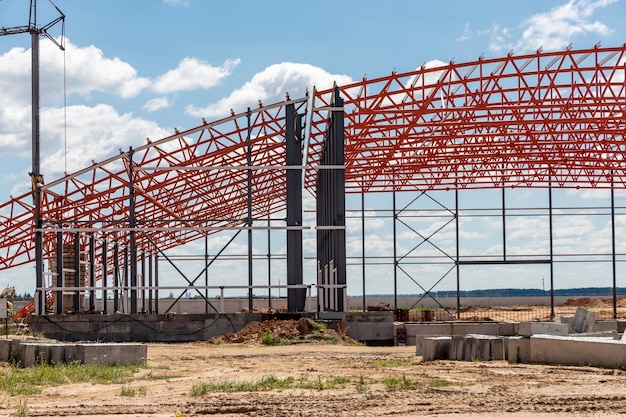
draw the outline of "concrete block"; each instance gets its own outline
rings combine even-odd
[[[487,361],[491,360],[491,341],[497,337],[479,334],[472,334],[464,337],[464,360],[472,361],[476,360],[483,361]]]
[[[616,320],[596,320],[591,331],[592,333],[597,332],[615,331],[615,332],[619,333],[618,325],[618,321]]]
[[[529,337],[533,335],[543,334],[552,335],[558,335],[567,336],[569,333],[569,325],[564,323],[544,322],[522,322],[519,324],[518,335],[521,336]]]
[[[449,355],[449,359],[452,360],[463,361],[464,347],[465,345],[463,336],[457,335],[452,337],[451,345]]]
[[[620,340],[622,343],[626,343],[626,332],[624,332],[621,337]]]
[[[578,338],[605,338],[614,340],[618,340],[618,336],[617,331],[613,330],[609,330],[611,331],[604,331],[585,333],[573,333],[569,335],[569,337]]]
[[[424,339],[424,346],[423,361],[441,360],[445,360],[449,359],[449,354],[452,337],[428,337]]]
[[[75,344],[66,344],[64,345],[62,362],[67,363],[78,362],[82,363],[82,359],[81,354],[79,351],[79,345]]]
[[[0,339],[0,361],[5,362],[9,362],[11,347],[11,340],[9,339]]]
[[[621,342],[604,338],[576,338],[561,336],[537,335],[530,338],[531,350],[531,363],[569,365],[586,365],[609,368],[621,367],[622,368],[626,367],[626,343]]]
[[[83,363],[87,365],[94,364],[122,365],[141,364],[145,364],[147,357],[147,345],[142,344],[124,343],[95,343],[91,344],[82,344],[78,345],[78,351]]]
[[[504,337],[498,337],[490,340],[490,347],[491,355],[490,360],[505,360],[506,358],[507,339]]]
[[[577,333],[584,333],[591,332],[595,322],[595,313],[592,312],[582,307],[578,307],[574,316],[574,319],[571,325],[572,330]]]
[[[24,367],[29,367],[35,365],[37,360],[37,345],[33,343],[21,343],[19,346],[19,363]]]
[[[509,337],[508,339],[507,358],[510,363],[530,363],[531,357],[531,347],[529,338],[520,337],[516,336],[517,337]]]
[[[393,340],[393,312],[389,311],[374,311],[372,312],[350,313],[345,314],[343,320],[345,326],[349,326],[347,335],[352,338],[360,341],[389,340]]]

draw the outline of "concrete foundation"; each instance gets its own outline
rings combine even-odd
[[[615,340],[604,338],[577,338],[558,336],[537,335],[530,338],[530,362],[544,364],[578,365],[585,365],[609,368],[626,368],[626,344]]]
[[[41,363],[50,364],[58,364],[76,362],[88,365],[104,364],[109,365],[122,365],[145,364],[147,357],[147,345],[132,343],[89,343],[85,344],[53,343],[11,339],[1,339],[0,344],[0,361],[18,363],[22,366],[26,367]]]
[[[120,314],[110,315],[87,314],[83,315],[62,315],[32,316],[29,323],[32,333],[40,334],[47,338],[63,341],[120,342],[181,342],[207,340],[212,337],[237,332],[251,322],[261,320],[261,314],[249,313],[239,313],[226,315],[210,314],[176,314],[160,315],[152,314],[124,315]]]
[[[352,338],[359,341],[372,344],[394,344],[394,315],[393,311],[373,311],[371,312],[365,312],[345,313],[342,320],[342,328],[348,328],[347,335]]]

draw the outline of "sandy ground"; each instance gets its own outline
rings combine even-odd
[[[480,414],[486,416],[510,415],[515,416],[598,416],[626,414],[626,371],[585,367],[546,366],[510,364],[503,362],[461,362],[447,361],[423,362],[415,353],[415,347],[376,347],[309,344],[270,347],[246,344],[211,345],[203,342],[184,344],[149,344],[148,349],[148,366],[137,373],[132,382],[120,385],[73,384],[46,388],[42,394],[24,398],[2,395],[0,402],[0,415],[16,415],[17,404],[27,402],[27,416],[156,416],[179,417],[215,415],[230,416],[450,416]],[[211,393],[195,397],[191,393],[193,385],[211,382],[257,381],[271,375],[280,378],[290,377],[313,382],[328,381],[340,377],[347,378],[349,382],[326,389],[312,388],[275,389],[257,392]],[[411,383],[409,388],[392,390],[384,383],[385,378],[403,378]],[[122,388],[138,392],[134,397],[122,396]]]

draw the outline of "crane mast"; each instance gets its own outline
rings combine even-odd
[[[42,224],[40,213],[41,201],[40,185],[44,182],[40,169],[40,129],[39,122],[40,118],[39,87],[39,37],[44,35],[62,50],[64,50],[64,28],[65,16],[57,6],[49,0],[60,15],[47,24],[40,27],[37,24],[37,0],[30,0],[30,9],[28,25],[5,28],[0,28],[0,36],[31,33],[31,87],[32,97],[31,110],[32,126],[32,172],[30,173],[32,184],[34,211],[33,221],[35,230],[35,259],[36,267],[35,314],[41,314],[45,308],[45,300],[43,272],[43,238],[41,230]],[[48,30],[60,22],[62,26],[60,43],[51,35]]]

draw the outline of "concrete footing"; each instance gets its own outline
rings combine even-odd
[[[82,344],[60,343],[50,343],[12,339],[0,339],[0,361],[18,363],[22,366],[27,367],[40,363],[55,364],[78,362],[82,364],[91,365],[105,364],[110,365],[141,365],[146,363],[147,355],[147,345],[135,343],[88,343]]]

